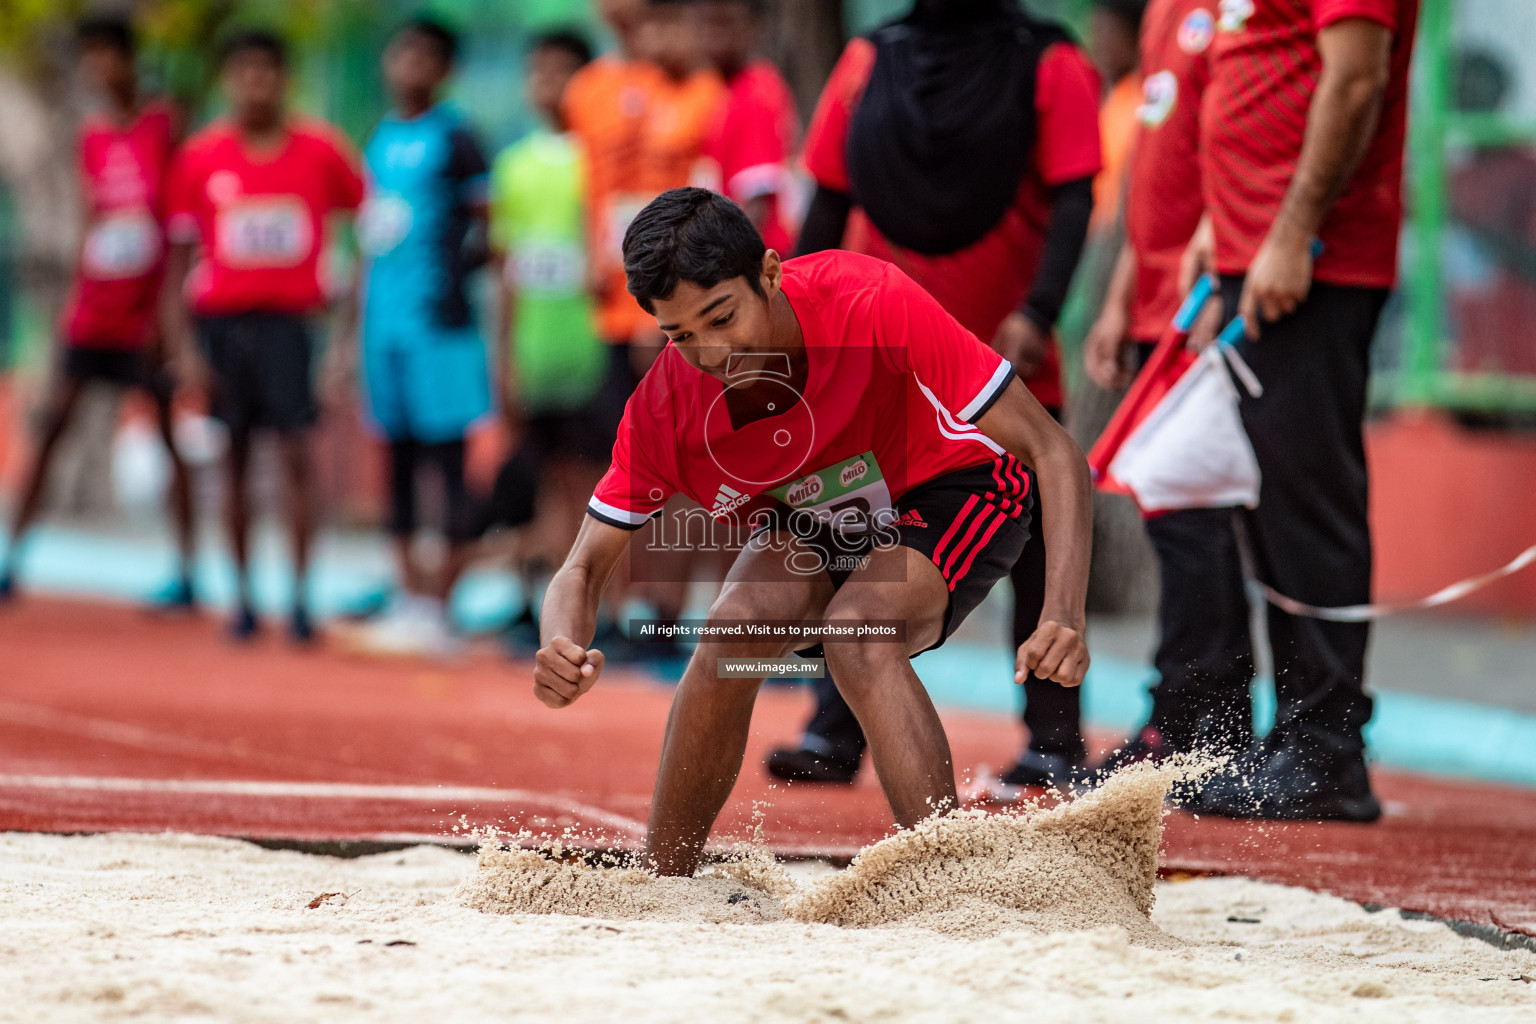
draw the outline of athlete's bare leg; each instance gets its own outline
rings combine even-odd
[[[196,553],[195,521],[190,471],[175,444],[173,411],[171,396],[164,394],[152,395],[160,435],[172,467],[171,501],[177,541],[181,559],[181,576],[189,581],[193,575]]]
[[[226,465],[227,471],[226,522],[232,554],[236,566],[238,602],[243,609],[252,609],[253,603],[249,573],[249,537],[250,519],[248,477],[252,438],[249,428],[231,430]]]
[[[57,451],[57,446],[73,417],[84,389],[84,381],[66,376],[57,382],[31,469],[22,490],[22,496],[10,534],[5,566],[0,575],[11,577],[16,570],[21,541],[40,510],[50,467]]]
[[[852,575],[831,600],[825,613],[828,620],[905,620],[906,642],[843,640],[824,644],[828,670],[866,735],[875,769],[898,824],[910,828],[935,812],[952,809],[957,805],[952,757],[945,733],[933,704],[911,664],[910,656],[940,640],[949,599],[949,590],[935,564],[918,551],[900,546],[872,552],[867,564]]]
[[[781,640],[743,640],[704,640],[698,644],[675,694],[666,729],[647,835],[646,860],[659,874],[691,876],[713,824],[736,781],[742,763],[753,705],[762,679],[717,679],[717,658],[778,657],[788,653],[791,644]],[[711,622],[819,618],[833,594],[832,582],[823,571],[813,576],[797,575],[786,566],[784,551],[749,546],[737,560],[708,616]]]
[[[311,454],[312,437],[310,431],[301,429],[282,434],[280,443],[286,475],[288,508],[295,581],[295,607],[306,607],[307,577],[314,526],[314,507],[315,503],[313,462]]]

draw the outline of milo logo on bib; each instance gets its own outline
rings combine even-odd
[[[812,502],[821,495],[824,489],[820,475],[813,475],[790,486],[785,493],[783,500],[792,507],[800,507]]]
[[[798,513],[807,513],[844,534],[862,534],[871,532],[894,521],[895,515],[889,491],[874,454],[868,452],[805,475],[768,492]]]

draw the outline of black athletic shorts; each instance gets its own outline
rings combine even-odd
[[[567,411],[534,413],[528,416],[525,423],[528,440],[540,459],[578,459],[603,465],[610,461],[614,439],[609,433],[606,422],[607,418],[598,397],[586,406]]]
[[[81,381],[102,381],[145,390],[157,399],[169,399],[174,391],[174,380],[168,371],[156,365],[142,350],[101,349],[85,347],[65,346],[63,360],[63,374],[69,379]]]
[[[312,378],[313,342],[306,318],[299,314],[259,311],[201,317],[197,319],[198,338],[212,374],[211,414],[235,433],[256,428],[271,428],[284,433],[312,426],[319,416]]]
[[[941,646],[985,598],[995,583],[1009,574],[1028,541],[1035,489],[1033,473],[1010,454],[998,459],[937,477],[910,490],[894,502],[896,517],[890,528],[898,545],[919,551],[937,565],[950,591],[941,638],[931,648]],[[759,529],[787,529],[819,554],[835,589],[842,587],[875,543],[888,543],[890,534],[870,533],[859,543],[834,536],[829,525],[811,525],[780,504]],[[821,645],[797,652],[806,657],[820,657]]]

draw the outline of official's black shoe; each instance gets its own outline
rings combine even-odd
[[[1129,765],[1148,761],[1157,762],[1165,759],[1174,752],[1156,726],[1146,725],[1138,733],[1108,755],[1095,769],[1095,778],[1101,780],[1118,770]]]
[[[1362,750],[1341,750],[1298,729],[1267,748],[1254,748],[1248,755],[1236,757],[1229,768],[1205,780],[1185,805],[1190,811],[1234,818],[1276,820],[1333,820],[1367,823],[1380,819],[1381,806],[1373,793]]]
[[[308,646],[314,643],[316,639],[316,633],[312,621],[306,608],[302,605],[295,605],[291,612],[289,622],[289,635],[292,643],[302,646]]]
[[[238,606],[230,618],[227,629],[227,634],[231,640],[242,643],[252,641],[259,631],[259,622],[253,610],[250,606],[242,604]]]
[[[797,747],[793,748],[778,748],[771,751],[765,762],[768,772],[775,777],[789,781],[840,784],[852,784],[859,768],[859,762],[839,761],[808,749]]]
[[[180,577],[153,595],[150,601],[150,610],[163,613],[181,613],[196,611],[196,600],[191,581],[186,577]]]
[[[0,605],[13,600],[16,596],[15,574],[8,570],[0,572]]]
[[[1027,748],[1012,766],[999,777],[1003,785],[1025,787],[1075,786],[1087,780],[1088,774],[1085,758],[1072,758],[1065,754],[1045,752]]]

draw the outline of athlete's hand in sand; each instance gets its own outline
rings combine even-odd
[[[604,664],[604,655],[597,649],[585,649],[566,637],[557,636],[537,652],[534,676],[534,694],[541,702],[552,708],[563,708],[591,689],[599,677]]]
[[[1042,620],[1034,633],[1017,651],[1015,682],[1022,685],[1028,673],[1073,688],[1082,683],[1090,661],[1083,630],[1067,626],[1054,620]]]

